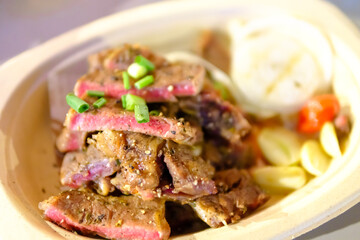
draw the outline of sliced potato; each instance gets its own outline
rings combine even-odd
[[[255,182],[261,186],[265,190],[272,193],[286,193],[300,188],[306,183],[307,179],[306,172],[301,167],[295,166],[268,166],[255,169],[252,172]]]
[[[301,149],[301,163],[303,167],[304,167],[306,171],[313,175],[318,176],[324,173],[327,169],[330,163],[331,159],[324,151],[321,146],[319,142],[314,140],[307,140],[303,145]]]
[[[278,128],[263,128],[260,132],[258,136],[257,140],[262,152],[268,161],[272,164],[276,166],[288,166],[297,163],[300,159],[300,152],[301,144],[299,139],[297,135],[293,132],[284,128],[276,127]]]
[[[341,152],[339,143],[333,123],[329,122],[326,122],[322,127],[320,131],[320,142],[322,146],[326,153],[335,158],[341,156]]]

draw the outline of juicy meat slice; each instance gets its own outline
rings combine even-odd
[[[180,63],[178,64],[174,64],[155,69],[153,73],[154,79],[154,83],[142,89],[137,89],[133,87],[129,90],[124,89],[122,76],[121,72],[116,73],[111,73],[103,71],[97,71],[89,73],[81,77],[77,82],[74,88],[75,95],[82,97],[85,96],[87,90],[97,90],[105,92],[105,95],[109,97],[120,99],[122,95],[129,93],[140,96],[148,102],[157,102],[176,101],[176,96],[193,96],[199,93],[203,86],[205,74],[205,69],[201,65],[193,64]],[[130,84],[133,85],[135,81],[131,79]]]
[[[135,196],[107,197],[102,196],[92,193],[76,191],[66,191],[57,196],[53,196],[39,204],[39,208],[44,211],[45,218],[68,230],[74,230],[87,235],[97,235],[111,239],[138,239],[145,240],[168,239],[170,232],[170,228],[165,218],[165,205],[163,200],[144,201]]]
[[[87,135],[87,132],[79,131],[73,131],[66,128],[63,128],[62,132],[60,134],[57,138],[56,141],[56,145],[57,149],[61,152],[65,152],[74,151],[84,148]]]
[[[125,45],[117,48],[109,49],[100,52],[92,55],[88,56],[89,70],[90,72],[98,70],[114,71],[118,70],[121,71],[126,70],[131,63],[133,63],[136,56],[141,55],[151,61],[155,66],[157,68],[168,65],[168,62],[164,58],[159,55],[155,54],[146,47],[138,45],[123,44]]]
[[[73,188],[78,188],[92,181],[98,180],[107,176],[111,175],[120,169],[120,164],[115,158],[107,157],[100,151],[93,146],[90,145],[86,151],[79,151],[66,153],[60,171],[60,180],[63,185],[69,186]]]
[[[231,223],[237,222],[251,211],[257,208],[263,204],[268,200],[268,196],[256,185],[252,181],[249,173],[245,170],[230,169],[225,171],[217,172],[214,178],[219,192],[217,195],[205,196],[197,199],[190,204],[197,213],[199,217],[211,227],[219,227]]]
[[[189,233],[197,232],[208,228],[208,225],[201,220],[196,214],[192,208],[188,204],[183,205],[179,203],[171,201],[167,201],[165,207],[166,205],[165,215],[166,213],[166,218],[171,228],[171,236],[181,235]]]
[[[135,118],[134,112],[124,110],[121,106],[121,102],[110,98],[107,103],[100,109],[92,109],[83,113],[78,113],[74,110],[70,109],[66,116],[65,125],[69,130],[88,131],[88,132],[95,131],[102,131],[107,129],[111,130],[136,132],[159,137],[166,139],[170,139],[176,142],[190,145],[201,141],[203,136],[200,128],[195,126],[190,126],[190,124],[186,122],[180,121],[174,118],[169,118],[162,116],[150,116],[150,121],[147,123],[138,123]],[[87,98],[86,101],[90,103],[94,101],[92,98]]]
[[[247,141],[250,138],[246,138],[242,144],[230,144],[222,139],[208,137],[205,141],[203,146],[202,157],[212,164],[217,171],[222,170],[233,168],[242,169],[251,167],[254,163],[256,159],[256,154],[253,145],[248,144]]]
[[[156,188],[159,184],[159,180],[162,172],[158,160],[158,152],[163,145],[163,139],[137,133],[112,131],[106,130],[93,135],[88,140],[89,146],[86,152],[75,152],[66,154],[61,170],[61,183],[72,187],[77,188],[93,180],[96,189],[100,194],[105,195],[112,191],[114,186],[126,194],[139,194],[144,199],[148,200],[154,198]],[[110,180],[109,176],[116,172],[118,172],[116,176]]]
[[[199,156],[194,156],[190,146],[180,145],[170,141],[167,141],[166,146],[164,157],[164,161],[167,167],[172,178],[172,183],[174,187],[174,191],[178,193],[183,193],[191,195],[196,195],[197,197],[211,194],[215,194],[217,192],[216,188],[215,183],[212,179],[215,171],[213,167],[207,162]]]
[[[207,88],[202,91],[198,96],[190,98],[186,98],[180,101],[180,108],[185,112],[196,115],[205,131],[210,135],[216,136],[220,136],[233,144],[239,144],[242,138],[249,132],[251,127],[250,125],[243,115],[239,107],[236,106],[227,101],[223,100],[213,89]]]
[[[162,171],[159,163],[158,162],[158,152],[162,147],[164,142],[162,139],[137,133],[108,131],[113,135],[118,136],[120,135],[125,138],[124,144],[119,147],[123,153],[118,156],[120,163],[120,168],[115,178],[110,181],[114,186],[126,194],[139,194],[145,200],[149,200],[154,198],[156,192],[155,191],[156,187],[158,187]],[[103,133],[97,135],[97,143],[99,143],[99,138]]]

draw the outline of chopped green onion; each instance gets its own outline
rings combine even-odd
[[[135,57],[135,63],[137,63],[143,66],[149,71],[153,71],[155,69],[155,65],[150,61],[144,57],[140,55],[139,55]]]
[[[93,97],[104,97],[105,95],[106,94],[102,91],[92,90],[87,90],[86,93],[88,96]]]
[[[89,108],[89,104],[83,100],[79,98],[72,93],[68,93],[66,97],[66,101],[69,106],[77,112],[80,113],[82,113],[88,110]]]
[[[137,105],[146,105],[146,103],[144,99],[135,95],[129,94],[126,95],[126,101],[125,99],[126,105],[125,109],[131,111],[133,111],[136,104]]]
[[[221,95],[221,98],[224,100],[229,100],[231,95],[230,94],[227,88],[223,83],[216,81],[215,81],[213,85],[215,89],[219,91]]]
[[[121,96],[122,106],[125,110],[126,106],[126,100],[127,94]]]
[[[130,83],[129,75],[125,70],[122,74],[124,87],[127,91],[128,90],[131,88]]]
[[[96,108],[100,108],[104,105],[105,105],[107,101],[106,100],[104,97],[99,98],[97,101],[96,100],[93,104],[93,106]]]
[[[149,114],[148,107],[145,105],[140,105],[136,104],[134,108],[135,116],[136,121],[139,123],[145,123],[149,122]]]
[[[160,112],[161,111],[155,110],[151,110],[153,111],[150,111],[149,115],[150,113],[150,116],[159,116]]]
[[[151,75],[149,75],[139,80],[134,84],[137,89],[141,89],[153,83],[154,81],[154,77]]]
[[[130,76],[136,79],[138,79],[146,75],[147,71],[146,67],[143,66],[137,63],[133,63],[128,67],[127,71]]]

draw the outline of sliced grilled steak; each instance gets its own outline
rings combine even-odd
[[[115,76],[110,73],[102,71],[97,71],[84,75],[78,80],[74,88],[74,91],[76,95],[81,97],[86,95],[86,90],[97,90],[105,92],[105,95],[109,97],[120,99],[122,95],[129,93],[140,96],[148,102],[159,102],[176,101],[176,96],[193,96],[197,94],[201,91],[204,82],[205,70],[202,66],[194,64],[182,64],[175,64],[156,69],[153,73],[154,79],[154,83],[149,86],[142,89],[131,88],[129,91],[124,88],[122,76],[121,72]],[[135,81],[131,79],[130,84],[133,85]]]
[[[199,197],[205,195],[214,194],[217,192],[215,184],[211,177],[214,175],[214,169],[209,163],[204,160],[199,156],[194,156],[194,155],[190,147],[184,145],[180,145],[175,143],[171,141],[167,141],[166,145],[164,161],[167,167],[172,178],[172,185],[173,183],[175,193],[182,193],[190,195]]]
[[[251,211],[257,208],[263,204],[268,200],[268,196],[257,186],[253,183],[249,174],[244,170],[231,169],[216,173],[214,179],[216,183],[219,193],[215,195],[201,197],[190,204],[197,213],[199,217],[211,227],[219,227],[231,223],[237,222]]]
[[[182,205],[176,202],[168,201],[166,204],[166,211],[165,209],[166,218],[171,228],[171,236],[177,235],[181,235],[195,232],[203,230],[209,226],[200,219],[189,205]]]
[[[153,102],[176,101],[176,96],[192,96],[198,94],[201,90],[203,86],[205,74],[205,70],[202,66],[194,64],[170,64],[162,57],[151,52],[147,48],[135,45],[124,45],[123,47],[107,50],[93,55],[89,57],[89,61],[90,69],[89,73],[79,79],[75,86],[74,91],[77,96],[84,96],[87,90],[97,90],[104,91],[106,96],[120,99],[121,96],[128,93],[134,94],[145,98],[147,102]],[[152,85],[140,90],[133,88],[127,91],[124,87],[121,72],[127,70],[128,66],[133,63],[136,56],[141,55],[153,62],[155,66],[155,70],[150,73],[154,75],[155,80]],[[131,80],[131,85],[135,81]]]
[[[197,116],[202,126],[209,135],[220,136],[227,140],[233,144],[238,144],[241,140],[250,130],[251,126],[242,114],[241,110],[236,106],[227,101],[222,100],[220,96],[213,89],[207,88],[202,91],[197,97],[182,99],[179,104],[181,109],[185,112],[193,114]]]
[[[157,68],[168,65],[168,62],[162,57],[152,52],[147,48],[142,46],[136,45],[125,44],[121,47],[105,50],[96,54],[90,55],[88,59],[89,67],[89,71],[92,72],[98,70],[103,70],[112,72],[118,70],[122,71],[127,69],[130,64],[133,63],[136,56],[141,55],[151,61],[155,66]]]
[[[86,151],[82,151],[70,152],[65,155],[60,171],[60,180],[63,185],[69,186],[73,188],[78,188],[91,181],[94,181],[111,175],[120,169],[120,165],[118,161],[114,158],[108,157],[101,152],[93,146],[90,145]]]
[[[104,197],[96,194],[77,191],[66,191],[57,196],[53,196],[39,204],[39,208],[44,211],[45,218],[55,223],[68,230],[74,230],[87,235],[97,235],[111,239],[137,239],[146,240],[167,239],[170,234],[170,228],[165,218],[165,206],[164,202],[160,200],[144,201],[134,196],[108,197]]]
[[[153,199],[156,193],[155,189],[158,187],[162,171],[158,159],[158,153],[164,144],[164,140],[156,137],[153,137],[137,133],[123,133],[115,132],[114,135],[120,135],[124,136],[126,140],[124,145],[120,146],[120,147],[124,153],[119,158],[121,167],[115,178],[111,179],[111,183],[126,194],[139,194],[145,200]]]
[[[233,168],[241,169],[250,167],[254,164],[256,156],[254,152],[253,145],[247,144],[247,137],[242,144],[230,144],[222,139],[216,138],[218,139],[208,137],[205,141],[203,146],[202,157],[212,164],[217,171],[222,170]]]
[[[159,164],[157,160],[158,151],[162,148],[164,141],[158,138],[136,133],[106,130],[97,134],[88,139],[89,146],[86,152],[78,152],[68,153],[65,157],[61,170],[61,180],[62,184],[77,188],[91,181],[95,181],[95,187],[100,194],[106,195],[114,186],[126,194],[139,194],[144,199],[148,200],[154,198],[156,188],[159,184],[159,179],[162,172]],[[114,173],[118,172],[115,178],[108,180],[104,178]]]
[[[66,128],[63,128],[62,132],[60,134],[57,138],[56,141],[56,145],[57,149],[61,152],[65,152],[74,151],[84,148],[87,134],[87,132],[77,131],[72,131]]]
[[[203,136],[200,128],[178,120],[174,118],[169,118],[162,116],[150,116],[150,121],[147,123],[138,123],[134,116],[134,112],[126,111],[121,107],[121,103],[113,99],[109,99],[105,106],[99,109],[93,109],[83,113],[78,113],[74,110],[70,109],[66,117],[65,124],[69,130],[88,131],[100,131],[108,129],[111,130],[136,132],[159,137],[166,139],[170,139],[177,142],[190,145],[201,141]],[[88,97],[85,101],[92,103],[94,100]]]

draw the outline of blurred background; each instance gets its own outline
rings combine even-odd
[[[107,15],[145,4],[154,2],[167,1],[165,0],[64,0],[0,0],[0,64],[22,52],[28,49],[38,45],[62,33]],[[298,240],[313,239],[319,240],[358,239],[360,235],[360,204],[358,204],[343,214],[314,230],[298,238]],[[360,0],[327,0],[337,6],[360,28]]]

